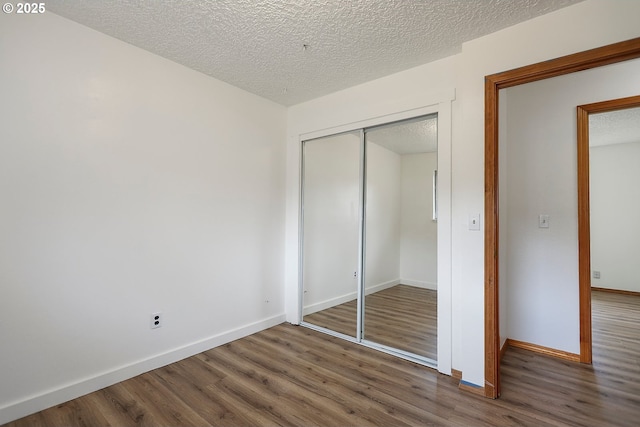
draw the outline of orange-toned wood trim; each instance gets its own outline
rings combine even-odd
[[[499,394],[499,343],[499,303],[498,280],[499,269],[498,248],[498,216],[499,212],[498,205],[498,99],[498,90],[494,80],[489,75],[485,80],[485,280],[484,284],[485,290],[485,394],[487,398],[497,398]]]
[[[523,349],[541,354],[575,362],[580,362],[580,355],[564,351],[542,346],[534,344],[516,340],[511,339],[507,339],[507,342],[510,347],[514,347]]]
[[[459,380],[463,379],[462,378],[462,371],[457,370],[453,369],[452,369],[451,373],[453,378]]]
[[[636,107],[640,107],[640,96],[628,97],[577,106],[577,162],[578,206],[579,292],[580,328],[580,363],[592,363],[592,348],[591,287],[590,223],[589,152],[589,114],[601,113]]]
[[[640,95],[636,95],[638,96],[633,96],[594,103],[582,105],[577,107],[585,110],[589,114],[601,113],[614,111],[632,108],[640,107]]]
[[[640,37],[600,47],[538,63],[491,75],[492,79],[496,81],[499,89],[510,87],[559,76],[633,59],[640,57]]]
[[[484,282],[485,290],[485,397],[497,398],[499,394],[499,360],[498,356],[499,324],[498,293],[499,289],[498,274],[498,179],[498,93],[500,89],[620,62],[640,57],[640,37],[629,40],[550,60],[485,77],[485,278]]]
[[[458,387],[461,390],[485,397],[486,392],[485,391],[483,387],[475,386],[462,382],[461,381]]]
[[[578,105],[577,110],[577,171],[578,203],[578,241],[579,251],[578,255],[580,330],[580,362],[592,364],[592,332],[590,278],[591,272],[590,257],[590,240],[589,161],[589,120],[587,111]]]
[[[634,296],[640,296],[640,292],[616,289],[607,288],[595,287],[591,287],[591,290],[596,291],[611,293],[627,295]]]

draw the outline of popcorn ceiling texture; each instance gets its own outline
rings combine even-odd
[[[624,143],[635,143],[640,142],[640,107],[597,114],[590,114],[589,119],[589,140],[590,146],[597,146]]]
[[[287,106],[458,53],[462,43],[573,4],[582,0],[197,0],[193,1],[173,0],[152,1],[136,0],[47,0],[47,10],[253,93]]]
[[[367,129],[367,141],[373,143],[377,144],[399,154],[411,154],[437,151],[437,115],[431,115],[426,117],[384,125],[380,127]]]

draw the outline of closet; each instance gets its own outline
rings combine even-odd
[[[438,250],[438,114],[434,113],[409,119],[302,141],[300,263],[302,325],[431,366],[437,366]]]

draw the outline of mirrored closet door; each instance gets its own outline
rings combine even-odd
[[[302,324],[401,356],[432,364],[436,362],[437,322],[437,113],[421,117],[335,135],[304,141],[302,155],[302,254],[301,258]]]
[[[303,279],[303,321],[345,335],[356,337],[357,327],[357,306],[361,229],[361,130],[304,141],[303,146],[302,172],[303,182],[302,205],[303,227],[302,233],[303,251],[302,265]]]
[[[362,339],[433,360],[437,359],[437,225],[434,206],[437,163],[437,116],[431,116],[365,129],[366,175],[364,286],[365,290]]]

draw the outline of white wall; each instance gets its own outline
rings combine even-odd
[[[600,272],[600,279],[591,278],[592,286],[613,289],[640,292],[640,273],[638,262],[640,251],[640,224],[637,219],[640,208],[640,141],[636,142],[590,147],[590,172],[591,268]]]
[[[400,275],[402,279],[402,283],[432,289],[437,289],[437,222],[433,220],[433,173],[437,168],[437,152],[409,154],[402,155],[401,208],[401,244]]]
[[[285,108],[47,12],[40,16],[0,15],[0,236],[0,424],[283,321],[283,295],[285,176]],[[150,330],[150,313],[162,311],[164,326]]]
[[[640,93],[640,59],[507,89],[508,104],[507,111],[507,178],[506,182],[508,227],[506,236],[509,255],[507,266],[508,300],[508,337],[515,339],[577,354],[580,348],[577,221],[577,156],[576,105],[585,104],[630,96]],[[542,213],[550,216],[550,228],[538,228],[538,217]],[[622,195],[623,187],[607,186],[606,192]],[[623,216],[618,216],[615,222],[624,222]],[[627,218],[632,222],[635,217],[631,212]],[[634,254],[640,253],[636,242]],[[637,162],[630,162],[637,170]],[[604,250],[614,250],[608,245]]]
[[[367,185],[366,196],[366,211],[365,288],[367,293],[381,290],[399,283],[400,273],[400,231],[401,193],[400,189],[401,175],[401,156],[394,152],[375,143],[367,143],[366,156],[367,168],[366,181]]]

